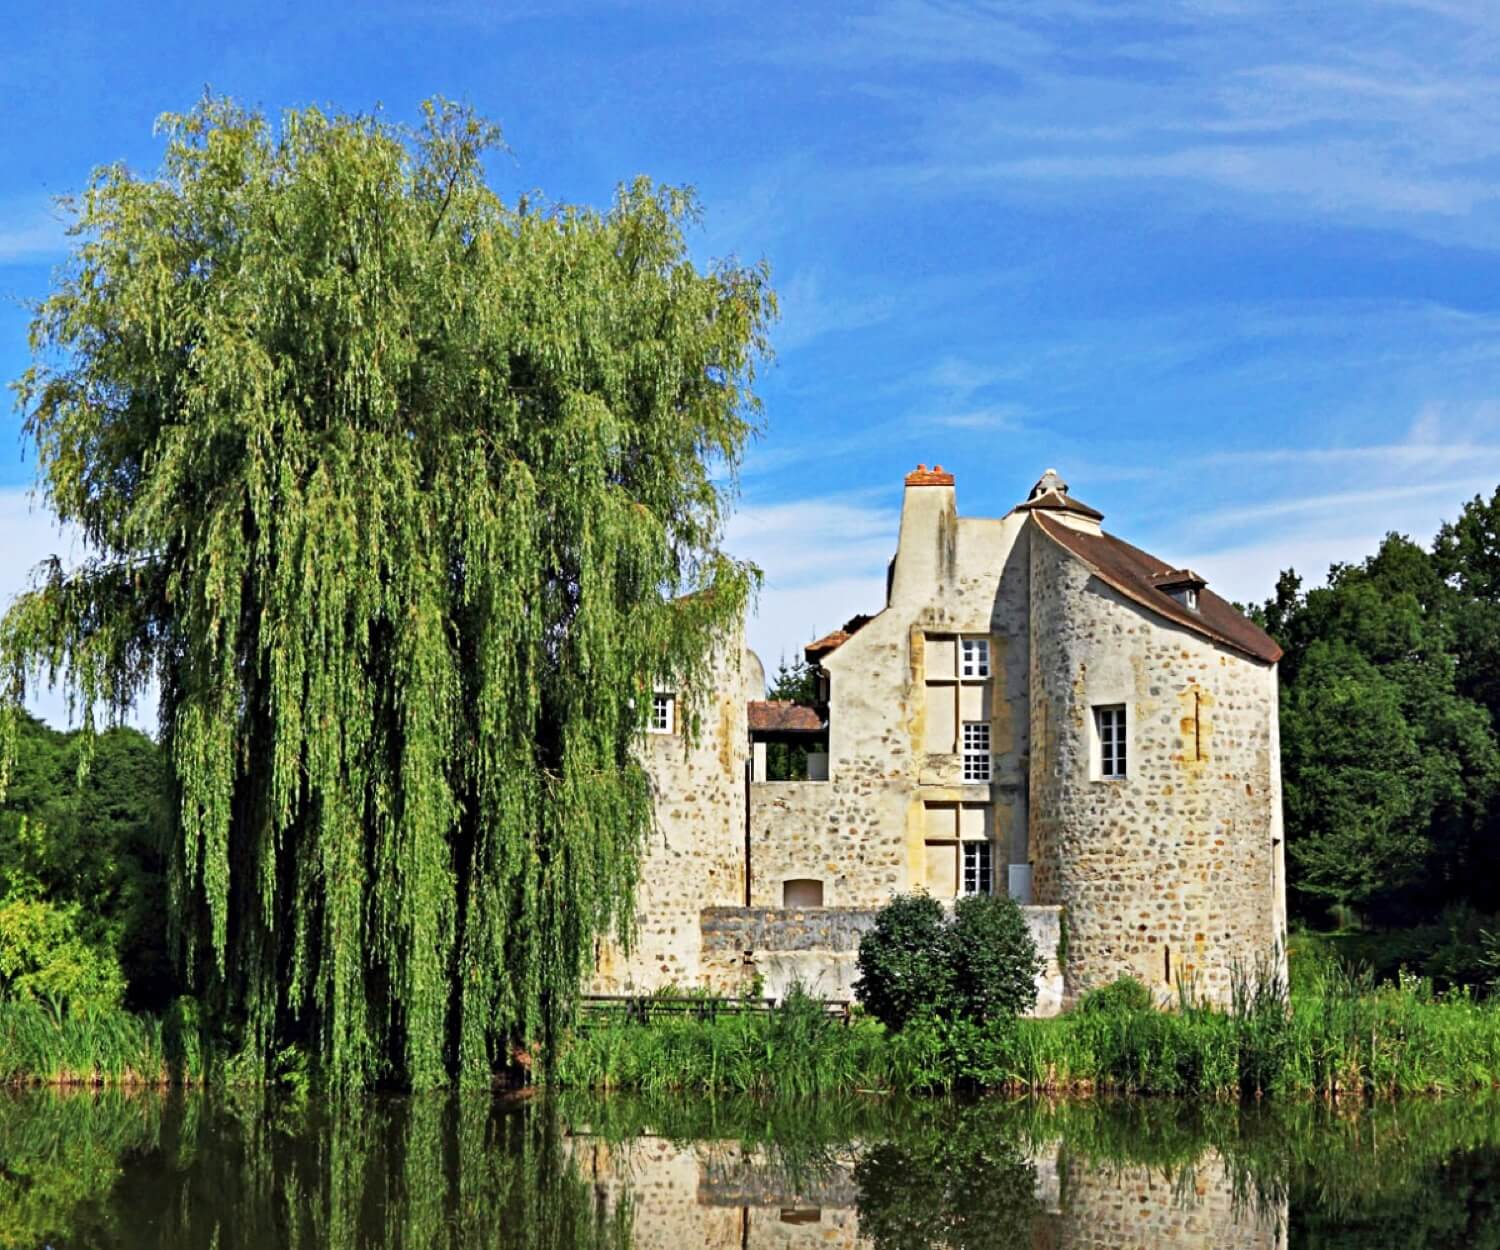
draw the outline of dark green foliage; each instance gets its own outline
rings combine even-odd
[[[973,895],[956,900],[952,923],[945,935],[952,972],[953,1008],[957,1015],[982,1025],[1014,1019],[1033,1010],[1037,998],[1036,979],[1046,964],[1037,951],[1023,914],[1014,899],[1004,895]]]
[[[947,1118],[942,1131],[904,1135],[872,1145],[863,1153],[854,1167],[861,1237],[878,1250],[906,1250],[910,1247],[947,1247],[953,1250],[1030,1250],[1035,1244],[1032,1219],[1042,1210],[1036,1196],[1036,1168],[1019,1150],[1016,1142],[996,1132],[996,1124],[982,1106],[959,1109]]]
[[[1078,1004],[1078,1011],[1108,1014],[1118,1014],[1150,1010],[1154,1005],[1152,993],[1140,980],[1130,976],[1123,976],[1109,984],[1086,993]]]
[[[1356,908],[1366,920],[1382,926],[1429,923],[1445,906],[1460,904],[1493,912],[1492,883],[1500,867],[1500,751],[1496,740],[1494,659],[1500,636],[1500,587],[1495,576],[1495,533],[1500,494],[1488,504],[1476,498],[1439,534],[1432,553],[1394,534],[1363,564],[1333,566],[1326,587],[1304,592],[1296,573],[1283,573],[1274,596],[1257,614],[1283,647],[1281,722],[1289,879],[1294,907],[1317,924],[1331,906]]]
[[[113,728],[95,737],[55,731],[33,717],[21,713],[16,722],[15,754],[0,816],[0,911],[56,934],[70,945],[75,963],[84,952],[102,977],[125,981],[128,1005],[159,1012],[175,994],[175,980],[167,949],[166,898],[166,843],[170,826],[167,769],[161,749],[145,735],[129,728]],[[0,923],[0,927],[16,935],[23,926]]]
[[[853,990],[867,1011],[889,1028],[899,1030],[911,1019],[938,1011],[951,1002],[954,972],[947,940],[947,923],[941,903],[925,893],[898,895],[877,914],[874,927],[861,938],[857,959],[859,974]]]
[[[341,1086],[488,1081],[516,1044],[548,1037],[567,1019],[600,934],[629,934],[640,846],[652,820],[650,790],[634,749],[654,682],[702,691],[716,642],[741,616],[755,572],[720,549],[726,493],[759,409],[751,387],[774,305],[763,267],[694,266],[683,234],[697,212],[691,193],[636,181],[605,211],[501,202],[484,180],[499,131],[463,109],[434,103],[416,132],[374,118],[291,111],[279,124],[212,98],[187,115],[165,117],[166,163],[152,179],[117,165],[98,171],[75,207],[75,253],[31,325],[34,362],[17,386],[47,505],[85,537],[91,554],[77,570],[49,561],[0,626],[0,677],[13,707],[31,683],[62,678],[85,717],[122,711],[155,681],[174,796],[167,899],[188,983],[266,1071],[288,1045],[307,1049],[318,1075]]]
[[[958,899],[951,921],[938,901],[922,892],[897,896],[878,913],[874,928],[862,937],[858,955],[859,978],[853,989],[869,1013],[891,1029],[900,1029],[913,1019],[933,1015],[963,1019],[980,1025],[1000,1023],[1032,1009],[1036,999],[1035,978],[1043,965],[1017,903],[1006,896],[978,895]]]

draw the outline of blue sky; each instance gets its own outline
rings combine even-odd
[[[522,4],[373,0],[360,4],[43,4],[12,0],[0,76],[7,132],[0,178],[0,377],[13,378],[26,364],[24,300],[44,293],[64,240],[49,196],[81,187],[92,165],[118,159],[150,171],[160,157],[151,122],[163,110],[188,108],[206,86],[271,111],[314,102],[408,118],[435,92],[465,100],[501,123],[514,153],[491,170],[497,190],[604,204],[616,182],[640,173],[697,186],[706,218],[692,245],[702,257],[768,258],[783,305],[775,362],[762,379],[768,429],[748,455],[730,543],[765,567],[768,583],[750,636],[767,661],[878,603],[905,471],[921,460],[953,468],[964,513],[1003,513],[1052,464],[1122,537],[1198,569],[1232,597],[1263,598],[1287,565],[1316,580],[1331,560],[1360,558],[1391,528],[1425,540],[1467,497],[1500,484],[1500,6],[1469,0],[1029,0],[976,4],[883,0],[865,4]],[[1,592],[61,540],[25,500],[31,471],[12,418],[0,443]]]

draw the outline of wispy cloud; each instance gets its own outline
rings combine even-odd
[[[831,333],[856,331],[886,321],[896,313],[897,301],[889,291],[863,295],[831,293],[821,274],[814,270],[805,270],[796,274],[779,289],[781,320],[772,335],[776,348],[785,351],[793,351]]]
[[[808,641],[834,628],[856,613],[877,611],[884,603],[884,568],[894,550],[899,515],[895,508],[874,505],[863,495],[813,496],[783,503],[747,506],[731,518],[725,537],[726,547],[738,556],[755,561],[766,575],[757,610],[747,625],[748,641],[770,668],[783,656],[795,657]]]
[[[40,262],[61,257],[67,249],[66,223],[60,212],[52,206],[29,201],[11,201],[0,206],[0,265]]]
[[[883,99],[907,126],[899,158],[863,176],[943,195],[961,188],[1024,201],[1072,190],[1082,183],[1154,199],[1156,211],[1201,212],[1199,197],[1160,199],[1163,184],[1233,201],[1233,211],[1319,217],[1402,226],[1429,237],[1456,230],[1470,245],[1494,247],[1500,216],[1500,85],[1491,71],[1500,36],[1495,7],[1447,0],[1334,0],[1288,22],[1286,6],[1269,0],[1029,4],[1021,0],[960,4],[942,0],[888,0],[847,19],[835,37],[769,48],[765,56],[816,59],[822,72],[840,73]]]

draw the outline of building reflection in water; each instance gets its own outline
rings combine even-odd
[[[1286,1201],[1268,1203],[1239,1194],[1221,1157],[1209,1148],[1191,1165],[1169,1169],[1090,1162],[1072,1156],[1058,1143],[1014,1162],[1016,1184],[976,1177],[979,1198],[966,1213],[961,1184],[931,1177],[898,1155],[884,1173],[876,1163],[883,1146],[843,1148],[793,1170],[761,1149],[744,1150],[738,1142],[680,1142],[649,1135],[617,1143],[584,1134],[571,1138],[569,1152],[579,1174],[613,1212],[628,1203],[636,1250],[797,1248],[1000,1247],[1049,1250],[1286,1250]],[[923,1194],[923,1186],[944,1191]]]

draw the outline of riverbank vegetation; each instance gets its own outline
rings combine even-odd
[[[846,1024],[796,994],[771,1013],[602,1026],[574,1033],[559,1046],[551,1081],[560,1088],[746,1093],[931,1092],[977,1089],[1056,1094],[1137,1094],[1229,1099],[1245,1096],[1387,1096],[1487,1090],[1500,1084],[1500,1008],[1461,990],[1437,995],[1426,982],[1381,986],[1334,965],[1289,1000],[1273,974],[1242,976],[1234,1006],[1227,1011],[1183,1001],[1170,1011],[1127,1001],[1096,1006],[1087,1001],[1057,1018],[988,1022],[922,1015],[894,1031],[861,1014]]]

